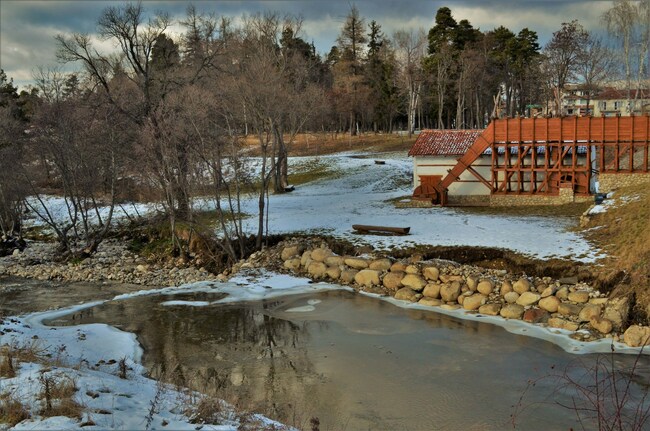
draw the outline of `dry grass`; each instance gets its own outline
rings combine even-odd
[[[11,393],[0,394],[0,423],[6,424],[10,427],[12,427],[24,420],[30,418],[30,413],[26,406]]]
[[[80,419],[83,411],[83,406],[76,401],[73,397],[78,390],[75,380],[68,376],[63,375],[59,376],[44,373],[40,376],[41,390],[40,397],[43,401],[43,407],[39,413],[44,417],[63,416]]]
[[[593,216],[588,228],[586,232],[587,237],[597,245],[608,253],[609,257],[599,274],[603,284],[610,289],[617,288],[616,294],[628,296],[636,300],[637,305],[635,318],[643,322],[650,313],[650,184],[622,188],[617,191],[614,197],[618,200],[618,204],[614,207],[609,208],[607,212]],[[627,203],[621,203],[622,197],[626,197]]]
[[[290,156],[310,156],[332,154],[347,151],[360,151],[383,152],[401,151],[408,152],[415,141],[416,136],[410,137],[396,134],[372,133],[365,133],[355,136],[343,133],[303,133],[296,136],[295,140],[288,148]],[[259,143],[255,135],[249,135],[244,141],[245,146],[249,148],[252,155],[257,154]],[[290,136],[285,136],[285,142],[288,142]]]

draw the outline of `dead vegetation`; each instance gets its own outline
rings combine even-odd
[[[26,406],[11,392],[6,392],[0,395],[0,423],[5,424],[12,427],[24,420],[28,419],[30,417],[30,413]]]
[[[614,195],[615,203],[605,212],[593,216],[585,232],[588,239],[607,252],[608,256],[601,268],[597,269],[598,275],[598,288],[615,296],[625,296],[631,298],[634,305],[631,323],[647,323],[650,310],[650,186],[646,184],[620,188]]]

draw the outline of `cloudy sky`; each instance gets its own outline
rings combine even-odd
[[[476,27],[486,31],[502,25],[516,32],[525,27],[538,31],[542,46],[562,23],[576,18],[589,30],[602,31],[600,17],[611,5],[611,1],[587,0],[454,0],[450,1],[418,0],[350,0],[232,1],[193,1],[199,10],[234,17],[268,10],[303,17],[303,39],[314,42],[318,52],[325,53],[333,46],[351,4],[355,4],[366,21],[376,20],[388,36],[398,29],[429,29],[432,25],[436,10],[444,5],[450,7],[456,20],[467,19]],[[54,36],[76,32],[95,33],[98,15],[109,5],[120,5],[123,1],[86,0],[60,1],[0,0],[0,66],[18,86],[30,84],[33,69],[39,66],[56,66]],[[158,1],[143,1],[145,9],[150,12],[162,10],[167,12],[177,20],[182,18],[189,2],[172,0]]]

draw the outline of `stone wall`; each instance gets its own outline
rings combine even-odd
[[[519,195],[513,194],[496,194],[490,196],[490,206],[531,206],[554,205],[560,205],[578,202],[593,201],[593,196],[574,196],[572,189],[560,189],[560,195],[531,195],[523,194]]]
[[[605,174],[599,174],[598,178],[599,186],[599,193],[607,193],[615,190],[621,187],[628,186],[637,185],[650,182],[650,172],[646,173],[627,173]]]
[[[448,206],[485,206],[490,205],[490,195],[454,195],[456,196],[448,195]]]

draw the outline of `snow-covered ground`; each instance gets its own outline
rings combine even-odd
[[[586,262],[594,262],[601,254],[579,234],[568,230],[578,222],[563,218],[472,214],[466,211],[453,208],[396,208],[388,200],[411,195],[412,189],[412,160],[403,154],[390,153],[375,156],[385,161],[386,165],[376,165],[373,158],[359,158],[349,154],[342,154],[320,157],[319,161],[330,166],[332,170],[338,173],[335,178],[317,181],[297,187],[294,192],[270,196],[269,227],[270,233],[283,233],[299,231],[319,232],[367,243],[379,248],[422,244],[433,245],[458,245],[506,248],[539,258],[564,257]],[[410,236],[381,236],[352,234],[352,224],[410,227]],[[250,201],[245,207],[245,213],[254,214],[256,202]],[[304,164],[306,158],[292,158],[292,162],[298,165]],[[250,230],[254,230],[256,221],[248,218],[247,225]]]

